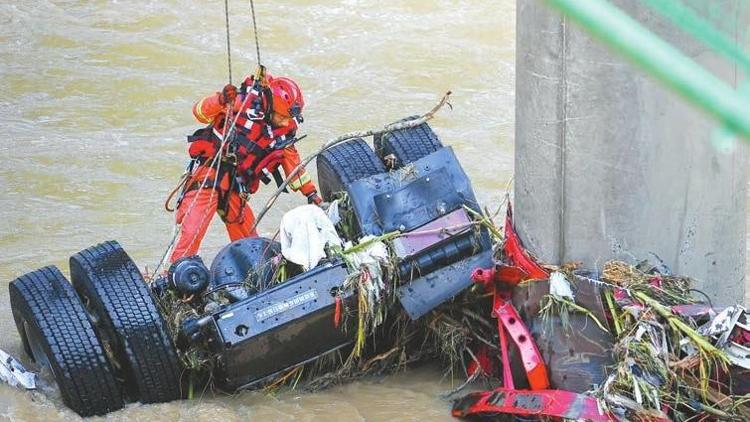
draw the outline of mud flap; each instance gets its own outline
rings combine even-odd
[[[384,232],[390,232],[396,230],[407,232],[415,229],[443,216],[448,212],[458,209],[465,203],[465,199],[455,189],[445,169],[441,168],[416,179],[407,185],[394,191],[377,195],[373,198],[377,215]]]

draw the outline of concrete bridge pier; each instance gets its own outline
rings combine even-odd
[[[536,0],[519,0],[517,7],[516,124],[515,181],[516,226],[527,248],[547,263],[558,263],[581,260],[600,269],[608,259],[617,258],[634,262],[655,253],[678,274],[686,274],[700,281],[696,287],[710,296],[715,306],[744,302],[746,269],[747,159],[744,142],[740,141],[730,150],[716,148],[711,138],[719,125],[580,30],[565,17]],[[736,66],[697,42],[636,0],[609,0],[735,88],[740,74]],[[744,30],[735,32],[743,38]]]

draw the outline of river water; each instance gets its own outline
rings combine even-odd
[[[223,6],[222,0],[41,0],[18,2],[0,0],[0,113],[5,142],[0,143],[4,165],[0,166],[0,279],[7,281],[46,264],[56,264],[67,274],[67,258],[87,246],[116,238],[142,267],[154,268],[171,236],[173,216],[165,211],[162,204],[183,170],[186,159],[185,135],[198,127],[189,110],[196,100],[221,88],[228,81]],[[309,136],[298,146],[303,156],[342,132],[373,128],[430,109],[448,89],[453,91],[453,110],[443,109],[431,124],[440,137],[457,152],[482,204],[498,205],[513,170],[515,0],[443,0],[287,0],[283,2],[256,0],[262,59],[272,74],[290,76],[301,84],[307,103],[302,131]],[[146,406],[133,405],[107,416],[105,420],[172,421],[450,421],[448,401],[439,395],[453,386],[435,366],[383,378],[364,380],[315,394],[292,392],[273,397],[255,393]],[[41,392],[29,394],[0,384],[0,421],[42,421],[75,420],[78,416],[64,407],[47,374]],[[230,0],[234,83],[256,67],[249,1]],[[7,294],[0,294],[0,348],[22,357],[19,337],[13,324]],[[305,202],[301,195],[284,195],[259,228],[266,235],[274,233],[283,212]],[[202,247],[207,261],[229,240],[217,218]],[[250,201],[258,211],[273,189],[266,187]]]
[[[219,0],[49,0],[22,1],[0,0],[0,113],[5,142],[0,143],[4,165],[0,166],[0,279],[7,281],[46,264],[56,264],[67,274],[67,258],[87,246],[116,238],[141,266],[154,267],[171,236],[173,216],[165,211],[162,204],[183,170],[187,156],[184,136],[198,127],[189,110],[196,100],[221,88],[228,81],[223,2]],[[307,103],[302,133],[309,135],[299,146],[303,157],[326,140],[348,131],[373,128],[430,109],[448,89],[453,91],[453,110],[443,109],[431,125],[444,141],[455,148],[483,204],[499,204],[513,167],[515,0],[443,0],[287,0],[283,2],[256,0],[262,59],[272,74],[290,76],[301,84]],[[106,420],[169,421],[449,421],[449,403],[439,395],[452,387],[437,368],[423,368],[396,376],[358,382],[316,394],[286,393],[274,398],[250,392],[234,397],[205,397],[199,401],[130,407],[107,416]],[[54,388],[45,387],[41,393],[27,394],[0,384],[0,421],[51,421],[76,419],[76,415],[64,407]],[[249,0],[229,0],[234,83],[256,67]],[[0,294],[0,348],[21,357],[20,340],[12,321],[7,294]],[[267,235],[276,230],[281,213],[305,202],[301,195],[285,195],[260,227]],[[209,259],[229,240],[217,218],[203,245],[203,256]],[[258,211],[273,189],[267,187],[250,201]]]

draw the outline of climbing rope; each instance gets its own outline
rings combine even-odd
[[[251,232],[255,230],[266,213],[274,204],[276,200],[286,187],[300,172],[304,168],[316,157],[324,152],[324,151],[350,139],[377,135],[415,127],[424,123],[434,117],[435,113],[445,105],[452,107],[448,101],[451,91],[448,91],[442,98],[439,103],[428,112],[416,119],[398,122],[387,125],[379,129],[346,133],[325,143],[319,150],[303,159],[292,171],[288,173],[286,178],[278,188],[272,195],[258,215],[257,215],[253,226]]]
[[[226,122],[231,121],[231,125],[224,133],[222,137],[220,147],[212,162],[208,163],[210,168],[207,172],[200,184],[199,191],[203,189],[208,178],[212,174],[214,174],[214,184],[209,199],[209,203],[213,201],[213,197],[216,191],[216,186],[218,182],[218,171],[224,152],[224,148],[231,137],[235,128],[238,116],[232,116],[233,109],[229,103],[225,115]],[[175,222],[172,233],[172,237],[158,264],[154,270],[154,276],[158,276],[160,270],[165,267],[170,255],[181,232],[182,224]],[[225,20],[227,53],[229,84],[231,84],[233,79],[232,74],[231,51],[229,16],[229,11],[228,0],[225,0]],[[257,23],[254,5],[254,1],[250,0],[253,23],[256,52],[259,74],[262,70]],[[189,174],[185,174],[179,185],[170,195],[164,207],[169,211],[174,211],[169,208],[168,203],[178,189],[188,182],[191,178]],[[193,197],[183,218],[186,218],[191,212],[199,196],[197,193]],[[202,218],[200,225],[202,225],[208,217],[208,211],[212,208],[208,207]],[[196,232],[188,248],[192,247],[200,232]],[[240,108],[244,108],[245,102],[249,97],[247,95]]]
[[[239,114],[232,116],[232,111],[231,104],[227,104],[226,121],[232,121],[228,129],[225,122],[225,130],[221,137],[221,143],[217,153],[209,164],[209,168],[200,184],[198,191],[202,190],[210,176],[214,174],[214,179],[208,203],[212,202],[219,182],[218,173],[219,168],[227,142],[231,138],[236,126],[237,121]],[[166,264],[172,251],[176,241],[181,232],[182,225],[175,220],[172,237],[163,254],[161,259],[153,271],[154,277],[158,277],[161,268],[166,268]],[[193,197],[183,218],[188,218],[200,195],[196,194]],[[199,225],[202,226],[208,216],[211,207],[207,207]],[[188,249],[192,247],[200,232],[198,230],[191,240]],[[245,108],[246,101],[251,97],[247,95],[239,109]]]

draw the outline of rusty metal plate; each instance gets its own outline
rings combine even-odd
[[[729,373],[729,378],[731,381],[730,386],[731,390],[731,394],[738,396],[742,396],[750,393],[750,370],[749,370],[735,366],[731,366]],[[746,406],[750,406],[750,404],[746,403]]]
[[[447,214],[425,225],[420,227],[413,232],[403,233],[401,237],[397,238],[392,241],[396,254],[399,258],[404,259],[420,252],[455,235],[471,229],[471,221],[466,211],[461,208]]]
[[[611,353],[615,340],[612,335],[602,330],[586,315],[576,312],[569,312],[568,327],[564,327],[560,317],[554,316],[543,322],[538,314],[542,305],[542,299],[549,291],[549,280],[538,280],[517,286],[513,293],[513,302],[530,331],[547,366],[552,387],[580,393],[590,390],[596,385],[603,383],[607,375],[606,369],[613,364]],[[590,310],[605,326],[607,322],[598,286],[578,277],[571,285],[578,304]],[[512,353],[514,376],[522,386],[525,378],[518,353]]]

